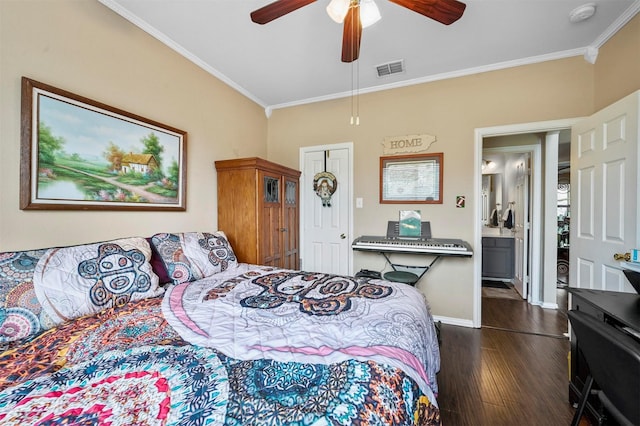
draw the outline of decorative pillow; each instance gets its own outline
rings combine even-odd
[[[97,313],[111,307],[120,307],[131,301],[159,296],[165,291],[159,286],[158,277],[152,270],[150,262],[151,256],[151,247],[144,238],[136,237],[97,243],[50,249],[42,256],[35,267],[34,278],[35,292],[44,309],[57,325],[67,320],[90,314]]]
[[[195,232],[181,233],[162,233],[152,236],[152,243],[163,260],[168,274],[175,284],[197,280],[237,266],[237,259],[224,233],[219,231],[212,233]]]
[[[38,301],[35,292],[33,282],[34,270],[39,259],[45,254],[48,249],[35,250],[0,253],[0,344],[20,340],[33,336],[50,327],[52,322]]]

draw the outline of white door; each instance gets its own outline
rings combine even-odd
[[[328,146],[318,150],[306,149],[302,153],[304,184],[301,188],[302,214],[302,269],[308,271],[346,275],[350,274],[350,264],[351,256],[350,252],[351,238],[350,220],[351,198],[351,161],[349,148],[340,148],[332,149]],[[323,201],[313,190],[314,177],[323,172],[329,172],[336,177],[337,186],[328,203]]]
[[[514,286],[523,299],[527,298],[529,293],[528,282],[528,263],[529,255],[528,248],[529,220],[528,216],[529,206],[529,178],[528,153],[521,162],[517,164],[516,171],[515,204],[511,206],[515,216],[515,269]]]
[[[621,271],[620,264],[613,257],[615,253],[623,253],[637,247],[640,242],[638,236],[638,142],[639,136],[638,121],[640,92],[635,92],[572,127],[571,163],[570,286],[576,287],[617,291],[634,291]]]

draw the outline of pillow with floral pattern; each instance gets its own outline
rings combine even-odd
[[[46,253],[48,249],[41,249],[37,250],[29,250],[0,253],[0,345],[29,338],[38,334],[43,330],[51,327],[52,321],[43,309],[36,296],[33,281],[34,270],[40,258]]]
[[[201,232],[171,233],[160,233],[153,236],[151,240],[158,254],[164,263],[168,274],[174,284],[193,281],[215,274],[228,269],[237,267],[237,259],[228,240],[223,232],[218,231],[213,233]]]

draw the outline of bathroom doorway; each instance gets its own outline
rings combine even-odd
[[[483,147],[482,193],[483,205],[483,216],[487,216],[486,221],[483,217],[482,236],[482,271],[483,287],[492,287],[491,281],[497,281],[514,290],[523,299],[530,301],[529,277],[530,235],[530,226],[532,214],[529,203],[533,192],[532,183],[530,179],[533,155],[537,148],[535,143],[525,145],[517,144],[518,141],[533,142],[529,135],[522,135],[516,138],[510,137],[511,142],[516,144],[512,146],[491,147],[498,138],[487,138]]]
[[[530,152],[513,152],[512,149],[521,150],[527,147],[516,148],[508,147],[483,149],[482,175],[483,231],[483,265],[493,265],[488,277],[483,267],[482,282],[482,326],[558,336],[566,331],[566,316],[568,297],[566,289],[568,285],[569,263],[570,186],[569,169],[570,133],[559,138],[557,200],[558,237],[556,310],[543,309],[537,306],[531,306],[521,283],[527,280],[530,274],[528,257],[528,252],[531,248],[527,225],[530,221],[531,209],[526,205],[532,191],[528,178],[531,166]],[[520,322],[516,329],[509,316],[513,311],[526,316],[525,326]],[[513,261],[513,267],[498,268],[494,265],[500,261]],[[518,222],[518,230],[509,221],[510,211],[516,212],[514,223]],[[497,271],[511,271],[506,275],[495,275]],[[493,249],[498,244],[502,245],[500,249]],[[495,259],[487,259],[488,254]],[[506,211],[501,207],[506,204]],[[560,334],[558,329],[565,329]],[[490,247],[485,247],[486,241]]]
[[[481,167],[487,164],[485,148],[516,153],[519,145],[521,153],[527,151],[521,147],[527,145],[537,146],[540,151],[526,160],[531,170],[525,173],[530,179],[530,207],[524,216],[528,218],[524,226],[529,237],[527,262],[523,266],[523,273],[529,283],[531,291],[526,300],[521,299],[527,306],[539,306],[544,313],[562,310],[567,301],[556,293],[556,268],[544,268],[544,264],[549,264],[549,255],[553,259],[551,264],[555,266],[557,253],[557,210],[558,162],[562,162],[561,148],[564,143],[570,146],[570,129],[573,120],[561,120],[553,122],[537,123],[482,129],[476,130],[476,142],[479,176],[477,184],[479,196],[477,245],[482,247],[482,228],[485,215],[483,202]],[[481,265],[484,260],[481,256],[476,265],[477,274],[476,313],[473,320],[481,327],[482,305],[482,274]],[[504,187],[510,183],[503,179],[503,191],[509,193]],[[552,281],[547,285],[551,271],[553,275]],[[553,191],[544,191],[543,188],[553,188]],[[515,201],[507,196],[506,202]],[[520,142],[514,142],[514,138],[521,138]],[[553,173],[542,173],[546,171],[553,170]],[[549,198],[554,202],[549,204]]]

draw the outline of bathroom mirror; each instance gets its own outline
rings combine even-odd
[[[500,218],[503,208],[502,204],[503,178],[502,173],[498,173],[494,174],[482,174],[482,223],[486,226],[498,226],[498,223],[494,222],[492,224],[492,213],[495,208],[496,210],[497,217]]]

